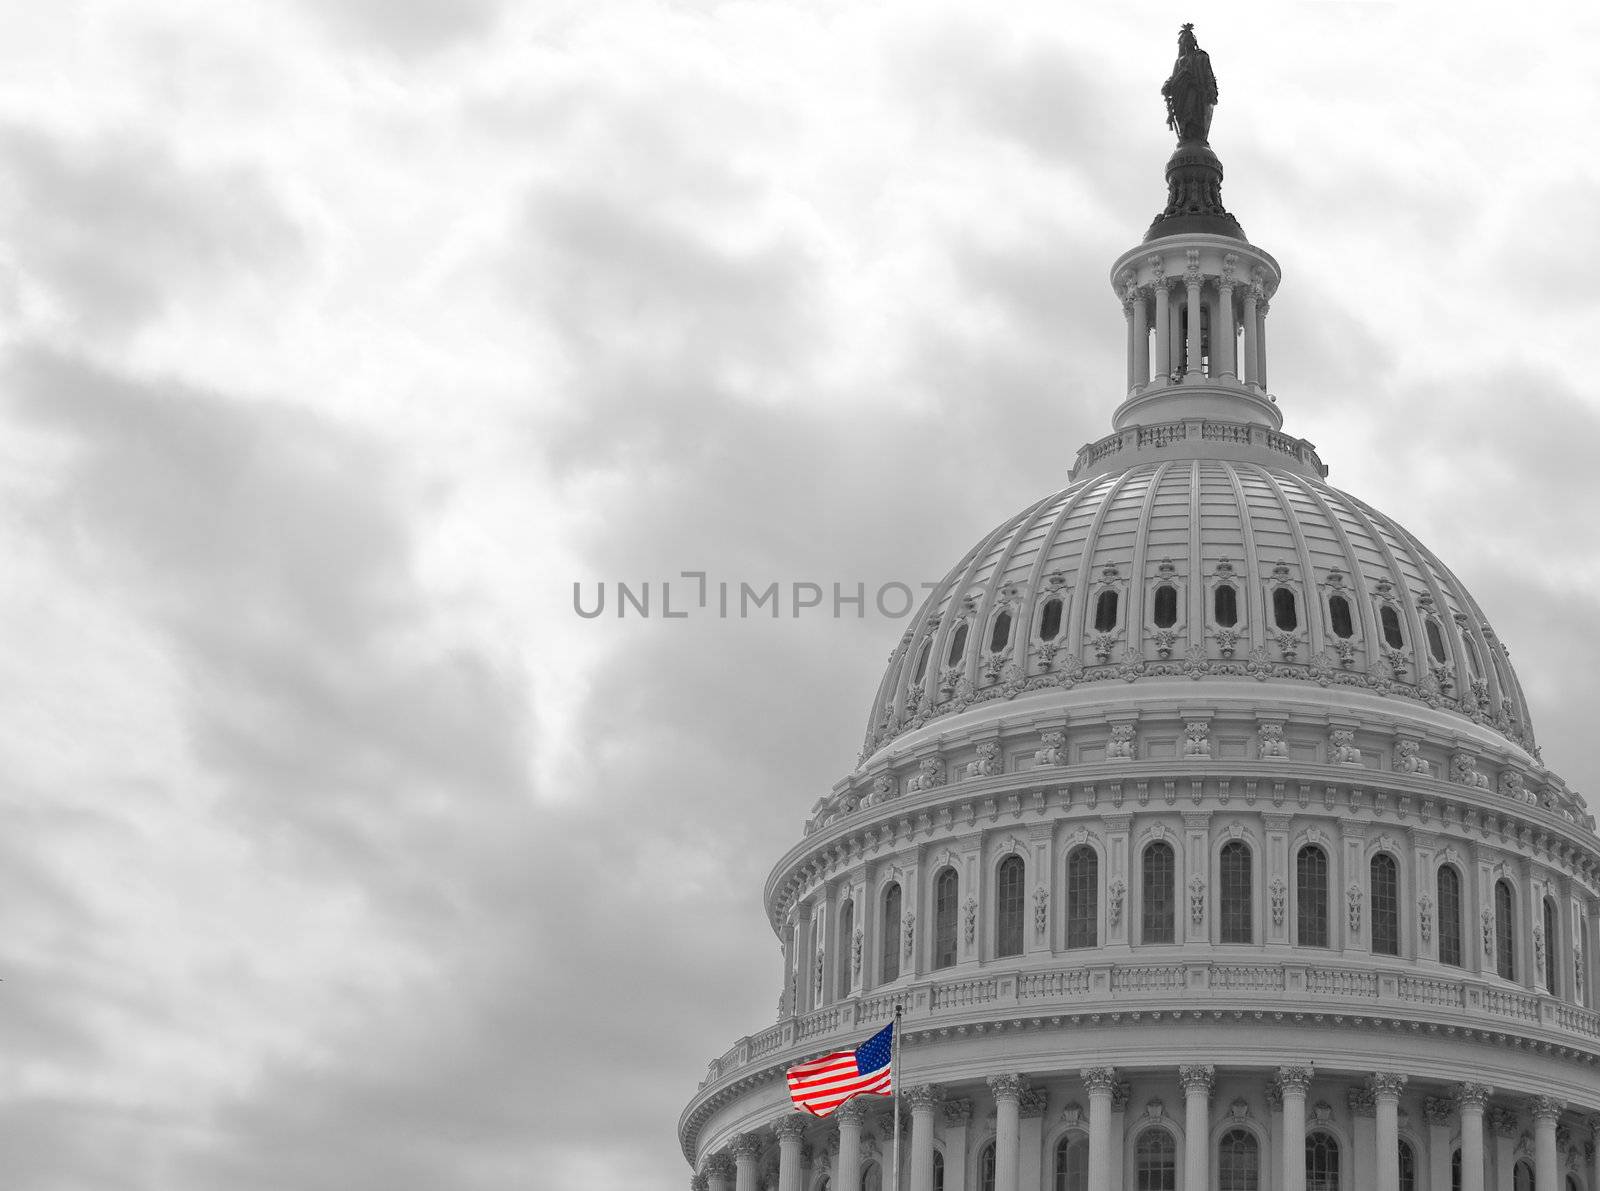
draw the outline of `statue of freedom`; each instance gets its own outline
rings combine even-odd
[[[1184,23],[1179,34],[1179,54],[1171,75],[1162,86],[1168,113],[1168,125],[1178,136],[1180,143],[1194,141],[1207,144],[1213,109],[1218,99],[1217,83],[1207,53],[1199,48],[1191,23]]]

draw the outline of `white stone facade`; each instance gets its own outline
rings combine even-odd
[[[876,694],[860,765],[814,807],[803,838],[772,870],[764,900],[787,959],[778,1020],[714,1060],[679,1125],[694,1184],[717,1191],[880,1191],[894,1147],[887,1099],[855,1100],[825,1122],[792,1112],[782,1073],[794,1062],[861,1043],[903,1006],[903,1185],[914,1191],[1600,1191],[1600,842],[1586,804],[1540,762],[1526,701],[1504,648],[1457,577],[1400,525],[1331,485],[1311,445],[1288,436],[1266,384],[1265,318],[1278,264],[1245,241],[1192,233],[1155,239],[1120,257],[1111,276],[1128,318],[1128,389],[1109,436],[1081,450],[1071,486],[1009,519],[964,556],[913,619]]]

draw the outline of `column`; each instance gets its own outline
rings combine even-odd
[[[1170,339],[1173,356],[1172,373],[1175,380],[1181,381],[1185,366],[1184,357],[1185,353],[1182,322],[1183,303],[1181,299],[1171,305],[1169,315],[1171,323]],[[1172,279],[1176,285],[1177,279]]]
[[[1352,1154],[1350,1159],[1356,1187],[1378,1191],[1379,1185],[1375,1096],[1369,1087],[1353,1087],[1347,1090],[1347,1106],[1352,1115]]]
[[[839,1146],[836,1167],[832,1186],[839,1191],[860,1191],[860,1147],[862,1126],[865,1113],[865,1101],[860,1097],[844,1102],[833,1114],[837,1122]]]
[[[1233,311],[1233,282],[1231,276],[1225,275],[1218,285],[1217,324],[1213,329],[1213,377],[1224,375],[1237,378],[1237,367],[1235,345],[1235,325]]]
[[[1042,1154],[1044,1118],[1048,1108],[1048,1095],[1044,1089],[1028,1089],[1023,1092],[1019,1104],[1019,1140],[1018,1185],[1025,1191],[1042,1186],[1041,1158]]]
[[[1124,1172],[1126,1127],[1126,1113],[1131,1097],[1131,1083],[1119,1080],[1113,1087],[1111,1103],[1109,1160],[1111,1188],[1122,1188],[1125,1184]]]
[[[1600,1189],[1600,1115],[1589,1117],[1588,1122],[1591,1133],[1591,1140],[1586,1150],[1591,1167],[1589,1182],[1591,1188]]]
[[[1502,1107],[1493,1107],[1488,1110],[1487,1121],[1494,1138],[1494,1186],[1501,1191],[1512,1191],[1513,1185],[1516,1140],[1520,1129],[1519,1119],[1515,1111]]]
[[[934,1131],[934,1118],[941,1101],[941,1089],[935,1085],[921,1085],[907,1090],[904,1097],[911,1110],[910,1181],[911,1191],[933,1191]]]
[[[802,1191],[802,1153],[804,1136],[806,1128],[806,1118],[798,1114],[789,1114],[779,1119],[774,1127],[779,1143],[779,1191]]]
[[[1258,357],[1256,369],[1259,386],[1265,391],[1268,386],[1267,372],[1266,321],[1270,304],[1264,299],[1257,303],[1257,316],[1260,322],[1256,340]]]
[[[1258,342],[1259,322],[1257,314],[1257,302],[1261,292],[1259,285],[1251,285],[1245,289],[1243,326],[1244,330],[1243,352],[1244,356],[1243,380],[1247,385],[1258,386]]]
[[[691,1176],[690,1187],[691,1191],[707,1191],[709,1184],[707,1176],[703,1173],[699,1173]]]
[[[1134,308],[1134,382],[1136,388],[1143,388],[1150,380],[1150,330],[1149,287],[1140,287],[1136,292]]]
[[[757,1184],[758,1171],[757,1166],[761,1150],[761,1141],[758,1135],[747,1133],[736,1135],[730,1144],[735,1163],[735,1191],[759,1191]]]
[[[946,1166],[946,1188],[959,1189],[964,1185],[968,1126],[972,1115],[972,1100],[965,1098],[945,1100],[943,1107],[943,1137]]]
[[[1166,279],[1158,274],[1154,283],[1156,355],[1154,366],[1155,380],[1165,384],[1173,370],[1171,346],[1170,292]]]
[[[1130,285],[1125,289],[1122,300],[1127,331],[1125,355],[1126,359],[1127,391],[1131,394],[1137,386],[1136,359],[1135,343],[1136,339],[1136,330],[1134,309],[1138,302],[1136,287]]]
[[[1089,1095],[1089,1158],[1088,1183],[1091,1188],[1108,1188],[1112,1186],[1110,1170],[1112,1091],[1116,1081],[1115,1069],[1109,1067],[1085,1068],[1080,1073]]]
[[[1197,270],[1186,275],[1188,326],[1186,353],[1187,357],[1185,379],[1204,380],[1202,366],[1202,312],[1201,293],[1202,279]]]
[[[1305,1103],[1313,1072],[1312,1064],[1307,1064],[1281,1066],[1278,1071],[1278,1082],[1283,1102],[1283,1159],[1281,1191],[1305,1191]]]
[[[1484,1191],[1484,1113],[1492,1088],[1486,1084],[1463,1083],[1457,1086],[1456,1099],[1459,1107],[1462,1157],[1462,1191]]]
[[[1209,1100],[1214,1080],[1214,1066],[1208,1065],[1185,1065],[1179,1067],[1179,1080],[1185,1095],[1185,1174],[1184,1185],[1189,1188],[1204,1188],[1209,1186]]]
[[[1559,1117],[1566,1107],[1564,1103],[1547,1096],[1536,1096],[1531,1103],[1534,1121],[1535,1191],[1559,1191],[1560,1172],[1556,1134]]]
[[[1267,1180],[1269,1184],[1276,1174],[1281,1174],[1284,1165],[1283,1126],[1283,1101],[1281,1089],[1275,1079],[1267,1081],[1264,1088],[1264,1095],[1269,1111],[1269,1147]]]
[[[1452,1158],[1451,1129],[1456,1107],[1450,1099],[1442,1097],[1427,1097],[1424,1101],[1424,1113],[1428,1126],[1428,1165],[1430,1173],[1429,1191],[1451,1191],[1451,1162]]]
[[[735,1172],[733,1159],[724,1151],[712,1156],[707,1163],[705,1173],[707,1180],[707,1191],[732,1191]]]
[[[1375,1104],[1376,1116],[1377,1191],[1399,1191],[1398,1136],[1398,1100],[1407,1080],[1407,1076],[1386,1072],[1378,1072],[1369,1077],[1369,1087]]]
[[[996,1101],[996,1174],[995,1191],[1018,1191],[1018,1176],[1020,1099],[1024,1089],[1024,1081],[1020,1075],[1007,1073],[989,1077],[987,1082]]]

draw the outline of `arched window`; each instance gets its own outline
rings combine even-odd
[[[1088,1138],[1080,1133],[1068,1133],[1062,1137],[1055,1147],[1053,1191],[1090,1191],[1088,1180]]]
[[[1041,612],[1039,627],[1039,636],[1042,641],[1053,641],[1060,633],[1063,603],[1058,597],[1046,601]]]
[[[1447,659],[1445,647],[1439,624],[1429,618],[1425,623],[1425,632],[1430,654],[1435,662],[1443,664]]]
[[[1094,628],[1096,632],[1109,632],[1116,628],[1118,617],[1118,592],[1113,589],[1100,592],[1096,602]]]
[[[952,637],[947,656],[947,666],[956,666],[962,661],[965,651],[968,633],[968,626],[964,623],[957,627]]]
[[[871,1162],[863,1169],[861,1183],[862,1191],[883,1191],[883,1179],[881,1167],[875,1162]]]
[[[881,981],[888,982],[898,979],[900,972],[900,928],[902,913],[902,894],[899,882],[890,882],[882,895],[881,938]]]
[[[1476,647],[1470,637],[1465,634],[1464,629],[1462,640],[1470,674],[1475,679],[1482,679],[1482,669]]]
[[[1175,941],[1176,901],[1176,888],[1175,858],[1172,847],[1164,842],[1156,842],[1146,847],[1142,859],[1142,921],[1141,942],[1146,943],[1171,943]]]
[[[1515,1163],[1513,1185],[1514,1191],[1535,1191],[1535,1179],[1532,1165],[1524,1161]]]
[[[1323,849],[1315,845],[1306,845],[1299,850],[1296,861],[1297,945],[1304,947],[1330,947],[1329,924],[1329,877],[1327,856]]]
[[[1168,628],[1175,624],[1177,617],[1177,590],[1169,584],[1163,584],[1156,589],[1154,600],[1153,619],[1157,628]]]
[[[1238,619],[1236,589],[1230,584],[1219,584],[1214,591],[1214,618],[1217,625],[1226,628],[1236,626]]]
[[[1380,620],[1383,636],[1387,644],[1394,649],[1399,649],[1403,647],[1404,641],[1397,611],[1392,605],[1385,604],[1380,607]]]
[[[1002,860],[997,873],[996,921],[996,957],[1001,958],[1022,955],[1023,947],[1025,865],[1021,857],[1013,854]]]
[[[1333,634],[1342,639],[1350,639],[1354,634],[1353,621],[1349,602],[1344,596],[1335,594],[1329,598],[1330,621]]]
[[[1218,1191],[1260,1191],[1260,1160],[1259,1143],[1255,1135],[1248,1130],[1236,1128],[1228,1131],[1220,1140],[1218,1150]]]
[[[854,908],[852,900],[847,900],[841,905],[839,917],[839,943],[835,962],[837,969],[838,997],[843,998],[850,996],[852,984],[852,960],[854,925]]]
[[[1340,1191],[1340,1153],[1337,1141],[1329,1133],[1317,1132],[1307,1136],[1305,1146],[1306,1191]]]
[[[952,966],[957,962],[957,924],[959,889],[959,877],[954,867],[945,867],[935,879],[934,949],[933,968],[940,969]]]
[[[1398,866],[1394,857],[1386,853],[1376,853],[1370,862],[1371,946],[1372,954],[1399,956],[1399,911]]]
[[[1559,944],[1558,915],[1555,901],[1547,896],[1543,901],[1543,932],[1545,941],[1544,974],[1545,987],[1551,995],[1559,995],[1557,981]]]
[[[1277,628],[1283,631],[1294,631],[1298,626],[1298,619],[1295,594],[1290,588],[1280,586],[1273,591],[1273,600],[1274,620]]]
[[[978,1179],[980,1191],[996,1191],[996,1145],[995,1141],[990,1141],[979,1154],[978,1165]]]
[[[917,660],[914,673],[913,684],[921,684],[924,680],[932,642],[931,637],[923,641],[917,656]]]
[[[1461,883],[1460,871],[1450,864],[1443,864],[1438,871],[1439,958],[1441,963],[1459,967],[1464,967]]]
[[[1398,1159],[1399,1191],[1417,1191],[1416,1176],[1416,1157],[1413,1147],[1406,1140],[1400,1140],[1398,1144]]]
[[[1502,879],[1497,881],[1494,890],[1495,927],[1496,931],[1496,970],[1498,975],[1508,980],[1516,980],[1514,917],[1514,899],[1512,889],[1508,881]]]
[[[1010,612],[1003,610],[996,615],[993,623],[989,648],[991,652],[999,652],[1005,649],[1009,642],[1010,638],[1012,619]]]
[[[1235,840],[1223,845],[1219,858],[1220,898],[1220,942],[1250,944],[1253,940],[1252,903],[1252,860],[1250,847],[1242,841]]]
[[[945,1162],[942,1152],[936,1149],[933,1156],[932,1191],[945,1191]]]
[[[1136,1173],[1135,1187],[1140,1191],[1176,1191],[1176,1148],[1172,1137],[1164,1128],[1150,1127],[1139,1136],[1135,1151]]]
[[[1097,946],[1098,908],[1098,855],[1089,845],[1079,845],[1068,853],[1066,879],[1067,901],[1067,945],[1069,949]]]

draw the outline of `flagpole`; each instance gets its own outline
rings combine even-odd
[[[893,1120],[894,1149],[893,1154],[893,1191],[901,1191],[900,1170],[900,1089],[902,1074],[900,1063],[900,1043],[902,1012],[902,1006],[896,1002],[894,1014],[893,1051],[892,1059]]]

